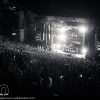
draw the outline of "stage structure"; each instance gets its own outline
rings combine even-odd
[[[43,38],[44,36],[43,40],[45,40],[45,44],[47,49],[50,50],[54,51],[55,52],[61,53],[78,54],[84,56],[88,53],[88,49],[89,49],[87,45],[89,41],[87,43],[87,39],[90,37],[91,38],[90,34],[92,34],[94,27],[90,22],[88,19],[76,18],[62,17],[58,17],[49,16],[45,17],[44,27]]]
[[[92,41],[95,41],[95,34],[94,27],[94,23],[93,21],[86,18],[87,19],[81,18],[65,17],[47,16],[37,16],[31,12],[28,11],[27,13],[24,13],[24,17],[22,17],[19,19],[24,18],[23,24],[21,20],[20,23],[21,23],[20,26],[24,25],[20,29],[20,34],[20,38],[21,42],[27,43],[36,46],[38,48],[45,50],[47,50],[59,53],[68,54],[78,54],[85,57],[85,56],[91,52],[92,55],[95,49],[95,42]],[[21,34],[21,33],[25,33],[23,34]]]

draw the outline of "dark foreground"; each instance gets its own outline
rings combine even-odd
[[[100,94],[100,64],[95,61],[90,61],[85,59],[73,58],[66,56],[67,55],[56,54],[52,52],[42,51],[44,50],[39,50],[31,46],[24,44],[19,43],[3,42],[5,43],[0,43],[0,85],[2,84],[6,84],[9,88],[9,96],[32,96],[30,97],[37,96],[78,96],[82,95],[95,96],[99,96]],[[41,75],[43,67],[47,68],[48,70],[48,74],[44,72],[44,76],[48,75],[52,80],[52,85],[49,87],[50,88],[41,86],[40,81],[42,77]]]

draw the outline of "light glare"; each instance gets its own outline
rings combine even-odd
[[[80,25],[79,30],[81,33],[86,33],[88,30],[89,29],[85,26],[81,26]]]
[[[13,36],[17,35],[15,34],[17,33],[12,33]]]
[[[85,55],[87,54],[87,49],[86,48],[82,48],[82,54]]]
[[[63,42],[66,41],[67,38],[65,34],[59,34],[61,35],[57,35],[59,36],[57,37],[59,41]]]
[[[59,44],[55,44],[55,48],[58,49],[62,48],[61,47],[61,45]]]

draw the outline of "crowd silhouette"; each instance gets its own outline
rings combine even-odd
[[[40,50],[32,46],[16,42],[13,42],[8,41],[0,43],[0,84],[4,84],[3,83],[7,84],[10,88],[10,95],[17,96],[69,96],[88,95],[100,95],[100,63],[94,60],[90,60],[86,59],[69,57],[65,55],[59,54],[49,51]]]

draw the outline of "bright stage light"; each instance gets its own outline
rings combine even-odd
[[[81,26],[80,25],[79,30],[81,33],[86,33],[88,30],[89,29],[85,26]]]
[[[82,54],[85,55],[87,54],[87,48],[82,48]]]
[[[15,36],[16,34],[17,33],[12,33],[12,36]]]
[[[59,44],[55,44],[55,48],[58,49],[62,48],[61,47],[61,45]]]
[[[57,39],[61,42],[62,42],[66,41],[67,37],[65,34],[62,34],[58,35]]]

